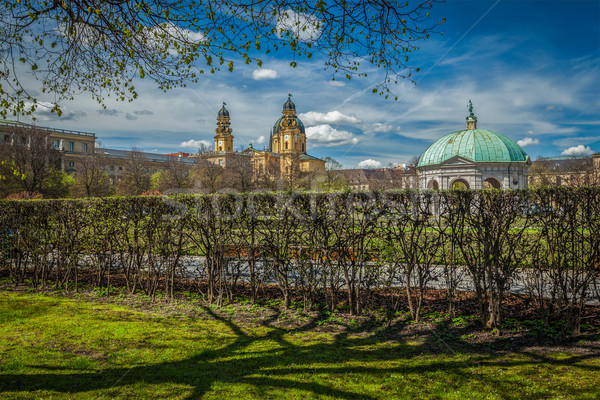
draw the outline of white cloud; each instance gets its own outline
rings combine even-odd
[[[337,80],[331,80],[333,81],[329,81],[328,84],[335,87],[341,87],[345,86],[345,83],[341,81]]]
[[[588,146],[580,145],[576,146],[573,146],[566,149],[560,154],[570,156],[588,155],[591,155],[595,152]]]
[[[200,32],[195,32],[178,26],[170,22],[157,25],[149,29],[143,30],[138,33],[139,40],[145,43],[149,48],[161,51],[166,50],[170,55],[175,57],[179,55],[179,51],[176,46],[172,43],[174,41],[180,44],[197,43],[201,42],[204,38],[204,35]]]
[[[265,68],[263,69],[258,69],[253,71],[252,74],[253,79],[257,80],[274,79],[278,77],[279,76],[276,70],[270,69]]]
[[[382,163],[378,161],[372,159],[368,159],[362,161],[358,163],[358,168],[363,169],[369,169],[380,168],[382,165]]]
[[[317,40],[321,31],[319,21],[316,17],[303,13],[297,13],[290,9],[277,13],[276,28],[280,37],[288,39],[287,32],[301,41],[308,42]]]
[[[313,111],[299,114],[300,119],[307,125],[328,124],[357,124],[362,122],[361,120],[354,116],[344,114],[336,110],[326,113],[321,113]]]
[[[519,146],[524,147],[530,145],[536,145],[540,144],[540,143],[539,139],[535,138],[535,139],[530,137],[526,137],[522,139],[517,141],[517,144],[519,144]]]
[[[257,138],[255,142],[256,144],[260,144],[265,143],[266,139],[266,137],[265,136],[261,136]]]
[[[306,133],[307,139],[309,144],[313,145],[329,147],[352,144],[353,145],[358,143],[359,139],[350,132],[337,130],[329,125],[324,124],[306,128]]]
[[[562,138],[551,141],[555,146],[565,148],[582,144],[588,143],[592,143],[600,141],[600,136],[585,136],[575,137],[571,136],[571,137]]]
[[[201,145],[202,145],[206,146],[210,148],[210,144],[208,141],[204,140],[197,140],[191,139],[180,144],[179,147],[184,148],[198,149]]]
[[[155,114],[151,111],[147,110],[138,110],[134,111],[134,114],[139,115],[151,115]]]
[[[54,104],[47,102],[42,101],[35,104],[31,102],[25,102],[25,109],[29,110],[36,109],[33,112],[33,116],[40,121],[75,120],[88,115],[85,112],[72,110],[68,107],[64,105],[60,105],[61,115],[59,116],[57,112],[53,111]]]
[[[390,124],[383,124],[378,122],[378,123],[371,124],[373,125],[368,129],[368,131],[373,132],[378,132],[382,133],[389,132],[393,130],[394,130],[394,126]]]
[[[115,109],[99,109],[95,111],[100,115],[107,116],[117,116],[121,112]]]
[[[159,27],[158,26],[154,28],[155,32],[161,32],[161,30],[176,38],[190,42],[199,42],[204,39],[204,35],[200,32],[195,32],[178,26],[172,23],[166,23]]]
[[[60,23],[56,29],[56,33],[61,36],[82,46],[91,47],[103,40],[106,41],[109,39],[98,30],[84,23],[75,23],[71,25]]]

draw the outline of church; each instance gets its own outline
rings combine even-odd
[[[251,163],[255,176],[268,175],[273,177],[282,176],[288,176],[299,173],[310,173],[325,169],[325,161],[307,154],[307,139],[304,125],[297,115],[295,103],[291,100],[291,94],[288,94],[288,99],[283,105],[282,115],[275,123],[271,131],[268,148],[263,150],[256,149],[250,144],[248,148],[240,152],[234,151],[234,138],[232,129],[230,125],[231,118],[224,102],[217,116],[217,126],[214,138],[214,152],[205,154],[200,157],[218,165],[225,167],[242,158]]]

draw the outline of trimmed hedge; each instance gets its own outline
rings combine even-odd
[[[53,286],[76,289],[83,274],[93,277],[93,285],[109,287],[113,276],[121,276],[130,292],[143,291],[154,298],[159,290],[173,297],[177,280],[188,278],[191,273],[204,282],[206,300],[218,303],[234,297],[238,282],[248,282],[253,300],[263,284],[276,282],[288,307],[292,289],[301,292],[307,309],[322,301],[333,311],[338,301],[335,293],[344,288],[351,314],[361,313],[368,292],[379,289],[404,292],[414,320],[420,319],[424,290],[435,280],[444,282],[450,313],[454,310],[458,284],[468,275],[478,301],[480,318],[490,329],[499,329],[503,317],[502,300],[516,280],[526,285],[527,293],[544,319],[564,318],[566,331],[578,330],[585,300],[594,290],[600,261],[600,188],[522,190],[518,191],[402,191],[323,193],[263,193],[159,196],[66,200],[0,201],[0,266],[8,270],[15,283],[31,282],[34,287]],[[197,271],[184,268],[189,255],[204,255]]]

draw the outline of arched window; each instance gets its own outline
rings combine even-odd
[[[437,181],[435,180],[431,180],[428,184],[428,189],[434,190],[438,190],[439,189],[439,185]]]
[[[305,145],[306,144],[302,143],[302,152],[306,151],[305,150]]]
[[[285,148],[287,151],[288,147],[288,142],[285,142]]]
[[[499,189],[501,188],[501,184],[500,183],[497,179],[493,178],[487,178],[483,183],[483,189]]]
[[[457,179],[450,185],[450,189],[455,190],[466,190],[470,188],[469,184],[466,180],[462,179]]]

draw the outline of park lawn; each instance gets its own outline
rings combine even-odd
[[[519,353],[496,353],[457,346],[454,351],[452,340],[439,343],[432,331],[425,327],[420,337],[402,335],[402,329],[354,333],[338,329],[326,329],[309,318],[282,328],[281,318],[241,322],[214,308],[196,305],[190,313],[167,313],[82,299],[13,292],[0,292],[0,398],[168,398],[245,399],[283,398],[362,399],[528,399],[549,398],[600,399],[600,355],[523,351]]]

